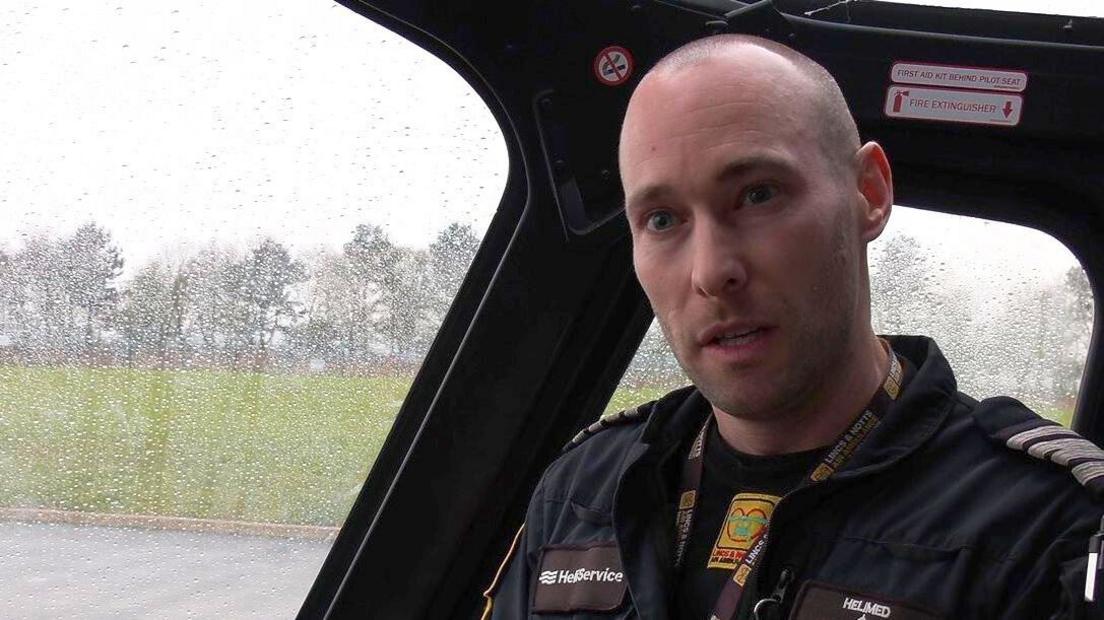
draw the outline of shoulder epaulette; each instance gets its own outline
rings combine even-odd
[[[576,434],[564,447],[562,452],[566,452],[579,445],[596,434],[608,428],[636,422],[646,419],[652,408],[652,402],[647,404],[603,415],[599,419]]]
[[[1068,469],[1078,482],[1098,497],[1104,497],[1104,451],[1093,443],[1076,432],[1048,419],[1043,418],[1018,401],[1008,397],[997,397],[981,401],[972,413],[974,421],[987,433],[992,440],[1013,450],[1025,453],[1038,459],[1051,462]]]

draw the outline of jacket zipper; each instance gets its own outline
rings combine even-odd
[[[774,620],[778,618],[788,588],[791,584],[793,580],[794,574],[789,566],[783,568],[772,592],[770,596],[757,601],[753,608],[753,616],[754,620]]]
[[[791,565],[784,565],[771,595],[756,602],[752,610],[752,620],[774,620],[782,608],[788,588],[793,582],[795,575],[795,567]],[[815,492],[823,493],[825,488],[839,486],[838,482],[830,479],[810,486],[795,489],[782,497],[776,505],[772,518],[772,522],[776,521],[782,509],[783,504],[788,505],[793,502],[792,498],[796,495],[807,494]],[[776,537],[770,537],[762,553],[762,562],[768,564],[767,558],[774,545]]]

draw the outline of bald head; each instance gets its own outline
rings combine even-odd
[[[763,57],[763,52],[775,57],[788,69],[774,74],[773,79],[781,84],[787,100],[799,100],[805,103],[805,111],[816,130],[822,151],[835,164],[850,165],[852,157],[860,145],[857,128],[840,88],[831,74],[820,65],[800,52],[772,40],[741,34],[722,34],[695,40],[682,46],[665,56],[647,73],[640,86],[644,87],[649,81],[677,79],[680,73],[707,63],[714,63],[722,69],[716,75],[717,82],[745,80],[751,66]]]
[[[824,69],[792,50],[760,39],[726,35],[695,42],[669,55],[643,79],[630,100],[621,134],[619,161],[636,275],[681,366],[713,406],[721,436],[735,448],[761,454],[809,448],[829,442],[863,404],[850,402],[851,396],[872,393],[888,360],[870,326],[867,244],[882,232],[892,206],[892,179],[887,157],[876,142],[859,146],[855,126],[837,86]],[[790,435],[826,420],[824,429],[796,439]],[[779,444],[744,440],[749,437],[779,438]]]

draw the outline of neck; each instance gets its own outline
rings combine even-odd
[[[851,360],[825,381],[814,396],[795,408],[752,418],[739,418],[713,408],[720,436],[732,448],[751,455],[776,455],[810,450],[827,445],[834,441],[865,407],[884,381],[889,364],[888,353],[874,334],[870,332],[846,359]]]

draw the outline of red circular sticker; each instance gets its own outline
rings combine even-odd
[[[633,73],[634,65],[632,55],[626,48],[619,46],[609,46],[600,51],[595,58],[593,65],[594,74],[601,83],[610,86],[618,86],[626,82]]]

